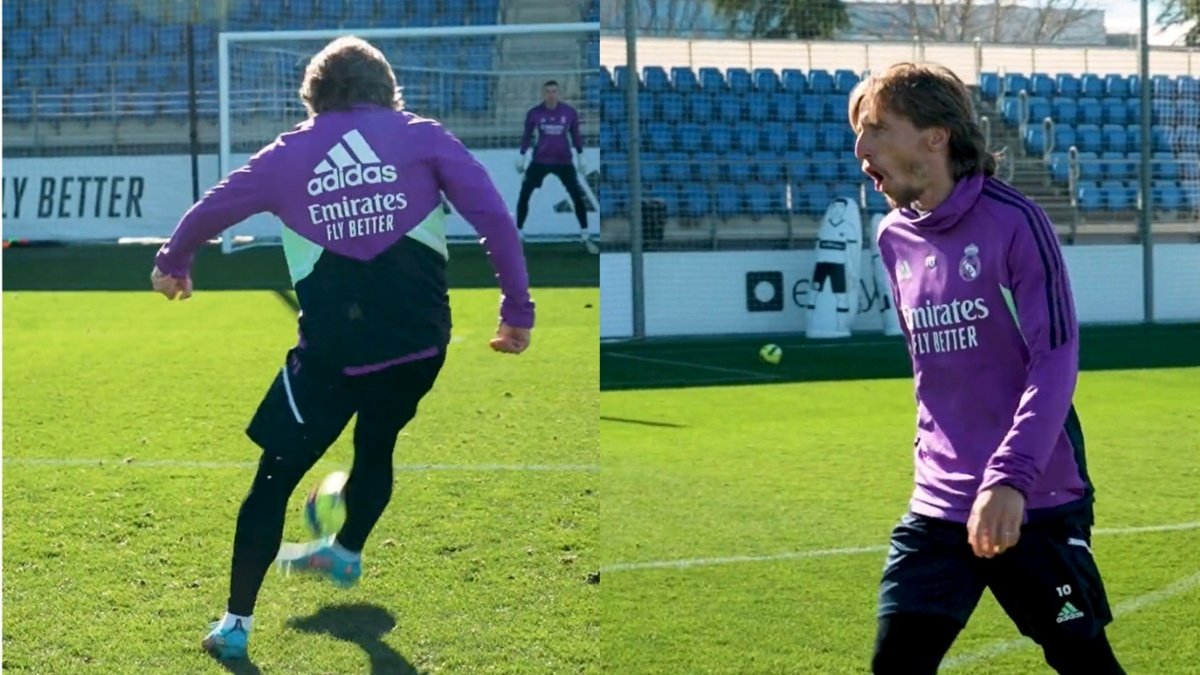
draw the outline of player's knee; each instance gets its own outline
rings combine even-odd
[[[1124,671],[1117,660],[1104,630],[1100,628],[1096,633],[1091,635],[1060,631],[1042,637],[1038,641],[1042,646],[1046,662],[1060,675],[1124,675]]]
[[[961,629],[961,625],[952,618],[929,614],[901,613],[879,618],[877,635],[872,661],[872,674],[877,675],[934,675],[944,655]]]

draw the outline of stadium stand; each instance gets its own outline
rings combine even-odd
[[[801,220],[801,227],[811,227],[834,195],[857,198],[870,214],[886,211],[885,201],[864,181],[852,152],[854,136],[845,119],[849,91],[860,81],[852,71],[745,69],[663,67],[648,65],[637,75],[620,66],[601,72],[602,148],[604,155],[603,211],[619,217],[628,210],[625,82],[635,80],[639,89],[644,195],[664,202],[668,216],[687,226],[690,220],[714,214],[754,237],[754,222],[775,217]],[[1073,232],[1076,224],[1120,220],[1128,224],[1138,202],[1140,94],[1139,78],[1113,74],[981,73],[976,91],[978,110],[992,148],[1008,148],[1004,177],[1044,204],[1054,221]],[[1200,207],[1200,78],[1158,76],[1152,80],[1153,145],[1151,159],[1155,208],[1159,215],[1195,223]],[[717,236],[738,236],[726,226]]]
[[[5,152],[40,154],[49,148],[86,144],[130,147],[153,142],[179,142],[179,129],[186,127],[189,112],[185,18],[180,8],[190,3],[75,2],[71,0],[29,0],[3,3],[5,35],[3,40]],[[483,25],[526,22],[598,20],[599,0],[576,0],[538,13],[519,3],[494,0],[231,0],[219,3],[199,3],[201,15],[194,31],[197,68],[197,107],[204,137],[211,139],[217,116],[217,36],[220,31]],[[522,66],[529,50],[505,42],[531,39],[482,37],[458,42],[454,47],[381,40],[378,45],[392,58],[411,108],[439,117],[454,116],[465,137],[484,136],[488,127],[536,98],[536,88],[515,93],[501,92],[487,73]],[[598,40],[581,42],[580,51],[563,60],[575,71],[598,67]],[[594,115],[600,96],[598,75],[583,82],[585,119]],[[252,115],[257,91],[232,93]],[[296,74],[296,86],[303,64],[287,63]],[[260,105],[279,105],[268,97]],[[286,103],[297,106],[292,95]]]

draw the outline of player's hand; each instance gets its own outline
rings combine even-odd
[[[193,287],[190,276],[180,279],[169,276],[165,274],[155,267],[152,272],[151,278],[153,289],[162,294],[170,300],[176,299],[185,300],[191,296]]]
[[[531,340],[531,330],[527,328],[520,328],[511,326],[501,321],[496,333],[496,337],[490,340],[490,346],[495,351],[513,354],[520,354],[529,347]]]
[[[527,161],[525,156],[521,154],[518,158],[515,163],[516,170],[519,174],[523,174],[525,172],[527,164],[526,163]]]
[[[967,525],[968,541],[975,555],[986,558],[993,558],[1018,544],[1025,508],[1025,498],[1018,490],[1006,485],[997,485],[979,493],[974,501]]]
[[[581,154],[577,159],[577,172],[581,175],[586,176],[587,172],[587,165],[583,156]]]

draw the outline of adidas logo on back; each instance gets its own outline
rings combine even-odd
[[[329,150],[326,157],[314,169],[314,177],[307,183],[307,190],[310,195],[315,196],[365,184],[394,183],[397,179],[397,171],[395,165],[384,165],[357,129],[353,129],[343,135],[342,139]]]

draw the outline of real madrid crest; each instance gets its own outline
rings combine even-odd
[[[959,267],[959,273],[961,278],[965,281],[973,281],[980,275],[981,269],[981,262],[978,255],[979,250],[977,245],[972,243],[965,247],[963,257],[960,262]]]

